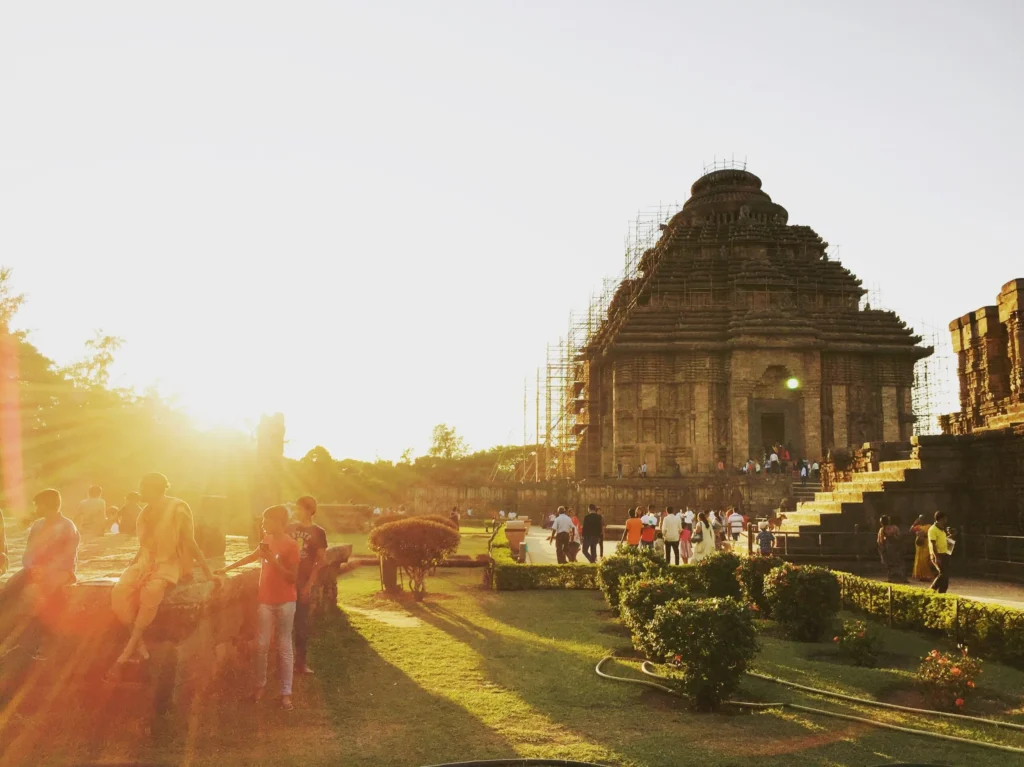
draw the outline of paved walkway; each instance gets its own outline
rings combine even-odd
[[[1024,610],[1024,585],[1005,582],[956,577],[955,573],[951,578],[948,593],[976,601],[997,604],[1018,609]],[[924,589],[928,589],[929,583],[912,580],[908,585]],[[886,582],[883,576],[869,576],[870,580]]]

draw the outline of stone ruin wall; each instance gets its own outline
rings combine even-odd
[[[949,326],[954,351],[957,355],[961,412],[941,417],[944,434],[966,434],[979,430],[1007,427],[1024,421],[1024,319],[1020,308],[1024,298],[1024,279],[1014,279],[1004,285],[994,306],[986,306],[952,321]]]

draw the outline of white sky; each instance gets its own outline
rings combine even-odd
[[[453,423],[475,448],[522,438],[522,383],[543,361],[545,344],[565,332],[569,308],[583,307],[602,278],[621,270],[623,234],[639,208],[684,199],[713,155],[743,155],[794,223],[814,226],[867,285],[880,284],[886,306],[937,325],[993,300],[1003,282],[1024,275],[1021,233],[1024,102],[1024,3],[1012,2],[436,2],[33,2],[0,4],[0,263],[15,268],[15,286],[30,297],[20,321],[43,352],[63,363],[74,358],[97,327],[127,339],[118,364],[119,383],[143,387],[156,382],[204,420],[240,424],[266,410],[286,413],[292,455],[322,443],[336,456],[396,458],[405,446],[425,450],[434,423]]]

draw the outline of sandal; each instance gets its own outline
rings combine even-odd
[[[281,700],[281,705],[282,709],[290,711],[294,709],[294,706],[291,700],[291,696],[283,696]]]

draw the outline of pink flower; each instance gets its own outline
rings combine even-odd
[[[949,661],[945,658],[940,658],[939,661],[940,665],[946,665],[948,662]]]
[[[976,686],[975,683],[976,682],[970,681],[967,682],[967,687],[972,689]]]
[[[965,702],[963,698],[957,698],[954,704],[958,707],[963,707]]]
[[[930,653],[930,657],[934,658],[938,658],[939,657],[939,653],[938,651],[933,649]]]
[[[952,676],[958,676],[962,673],[960,668],[956,667],[951,668],[951,670]]]
[[[837,644],[840,640],[840,637],[838,636],[834,636],[833,638],[833,642],[837,642]]]

